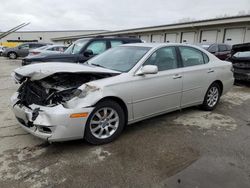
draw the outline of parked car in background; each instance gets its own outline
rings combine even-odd
[[[196,44],[199,46],[213,54],[220,59],[223,60],[228,59],[226,58],[230,57],[232,47],[231,45],[220,43],[222,44],[214,43],[199,43],[201,44]]]
[[[12,48],[8,48],[3,52],[3,56],[8,57],[10,59],[15,59],[19,57],[25,57],[29,54],[29,50],[37,48],[48,45],[48,43],[37,43],[33,42],[31,43],[25,43],[21,44],[16,47]]]
[[[86,64],[62,63],[44,63],[34,64],[16,69],[12,75],[18,84],[22,84],[15,94],[11,97],[12,109],[22,128],[34,135],[52,142],[84,138],[92,144],[102,144],[110,142],[119,136],[125,126],[154,116],[196,105],[201,105],[204,110],[213,110],[220,100],[220,96],[226,93],[232,86],[234,81],[231,62],[222,61],[207,51],[191,45],[177,44],[138,43],[119,46],[109,50],[91,59]]]
[[[245,44],[240,44],[234,45],[233,44],[231,58],[230,56],[227,60],[231,62],[232,62],[234,70],[234,76],[236,80],[239,80],[250,81],[250,43],[243,43]]]
[[[4,51],[5,51],[6,47],[2,46],[0,46],[0,55],[1,57]]]
[[[30,57],[36,55],[45,55],[54,54],[63,53],[67,48],[66,46],[62,45],[46,45],[48,46],[43,46],[39,48],[33,49],[29,51],[29,55],[26,57]]]
[[[70,45],[64,53],[58,54],[44,55],[24,58],[21,65],[25,65],[33,63],[44,62],[68,62],[79,63],[83,63],[96,55],[97,55],[105,51],[110,48],[120,45],[130,43],[139,43],[143,42],[141,40],[136,38],[114,37],[98,37],[94,38],[90,38],[80,39],[76,41],[71,45]]]

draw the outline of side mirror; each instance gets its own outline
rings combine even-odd
[[[157,74],[158,72],[158,67],[154,65],[146,65],[142,67],[136,74],[136,75],[140,75],[153,74]]]
[[[86,57],[89,57],[94,55],[92,50],[87,50],[82,54]]]

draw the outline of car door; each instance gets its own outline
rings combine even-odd
[[[23,44],[19,46],[18,49],[18,56],[20,57],[24,57],[28,55],[29,53],[29,44]]]
[[[181,74],[183,77],[183,87],[181,101],[181,108],[191,106],[195,104],[200,104],[203,100],[206,92],[210,84],[215,76],[215,69],[211,68],[211,66],[209,62],[209,58],[206,54],[199,50],[195,48],[186,46],[180,46],[179,51],[182,62]]]
[[[93,41],[89,43],[85,49],[81,55],[80,53],[79,62],[81,62],[82,63],[93,57],[102,53],[107,50],[107,41],[105,40],[95,40],[97,41]],[[85,52],[87,51],[92,51],[93,53],[93,55],[88,56],[84,55],[84,51]]]
[[[154,115],[173,110],[179,109],[180,105],[181,94],[182,86],[182,77],[179,73],[179,67],[176,49],[175,47],[165,47],[157,50],[153,53],[143,65],[156,65],[158,68],[158,74],[138,75],[134,76],[133,81],[131,85],[131,89],[132,95],[134,119],[137,120]]]
[[[227,46],[223,44],[219,44],[218,47],[219,45],[219,54],[218,58],[222,60],[224,60],[229,57],[230,51],[231,50],[228,50]]]

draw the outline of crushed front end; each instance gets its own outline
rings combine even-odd
[[[85,83],[98,79],[102,79],[111,75],[105,74],[81,73],[57,73],[41,79],[39,80],[33,80],[29,77],[22,76],[17,73],[14,73],[14,79],[21,85],[15,94],[11,97],[12,109],[20,125],[28,132],[38,137],[52,142],[70,140],[83,138],[85,125],[87,121],[88,116],[94,108],[90,106],[85,107],[69,108],[66,104],[67,102],[81,93],[78,88]]]

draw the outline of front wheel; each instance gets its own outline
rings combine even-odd
[[[220,86],[216,83],[213,83],[208,89],[204,98],[204,99],[203,103],[201,107],[205,110],[210,111],[214,109],[215,109],[215,108],[219,101],[220,100],[221,90]]]
[[[87,121],[87,123],[85,129],[85,133],[84,137],[86,141],[92,144],[96,145],[108,143],[116,139],[121,133],[125,125],[125,117],[124,112],[120,105],[114,101],[109,100],[105,101],[104,101],[97,104],[96,107],[90,115]]]

